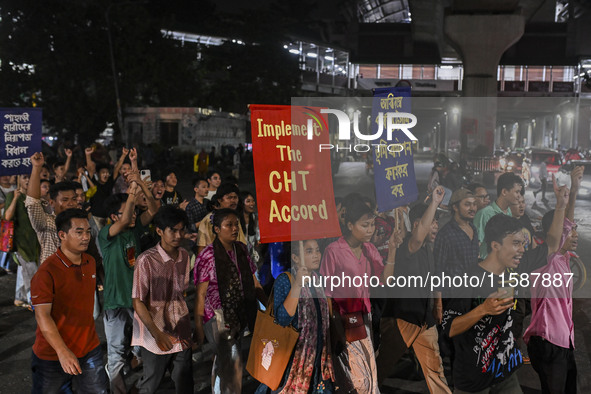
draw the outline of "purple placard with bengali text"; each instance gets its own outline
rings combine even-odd
[[[0,142],[0,175],[11,175],[30,174],[31,168],[30,157],[36,152],[41,152],[42,124],[42,110],[38,108],[0,108],[0,131],[1,135]]]

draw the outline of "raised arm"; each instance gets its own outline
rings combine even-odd
[[[89,178],[92,178],[96,172],[96,163],[93,161],[91,156],[95,149],[94,147],[87,147],[85,150],[86,164],[86,168],[89,174]]]
[[[392,233],[388,241],[388,254],[385,262],[384,263],[384,270],[382,274],[382,282],[385,283],[387,282],[388,278],[394,275],[394,271],[396,254],[398,248],[403,241],[402,237],[402,233],[400,229],[395,229]],[[397,216],[399,211],[396,211]]]
[[[140,218],[142,225],[146,226],[150,223],[157,212],[159,210],[160,206],[156,200],[153,196],[149,188],[146,184],[141,178],[138,170],[135,167],[128,175],[128,180],[136,183],[143,192],[146,198],[148,205],[148,209],[141,214]]]
[[[113,173],[113,179],[116,180],[119,174],[119,172],[123,164],[126,157],[129,153],[129,149],[123,146],[122,150],[122,154],[119,159],[115,165]]]
[[[431,227],[437,208],[444,198],[445,192],[444,188],[442,186],[438,186],[433,192],[431,198],[429,206],[423,215],[417,227],[412,230],[412,234],[408,246],[411,254],[419,250],[422,246],[427,236],[431,230]]]
[[[44,162],[44,158],[42,152],[38,152],[34,154],[30,158],[32,165],[32,171],[30,176],[29,185],[27,189],[27,196],[31,197],[35,199],[40,199],[41,192],[40,191],[40,175]]]
[[[124,210],[121,215],[121,219],[113,223],[109,228],[109,237],[114,237],[128,227],[131,222],[135,207],[135,197],[138,187],[136,183],[132,182],[128,190],[128,197],[125,206]]]
[[[17,188],[13,193],[9,193],[7,196],[6,200],[8,204],[9,204],[4,213],[4,219],[8,221],[12,221],[14,218],[16,211],[17,200],[21,193],[21,191]]]
[[[73,153],[71,149],[65,149],[64,152],[67,158],[65,163],[64,170],[64,176],[67,180],[67,174],[71,165],[71,162]]]
[[[574,214],[575,204],[577,196],[583,176],[584,168],[583,166],[576,166],[571,173],[571,186],[569,198],[568,203],[566,209],[566,217],[573,222],[574,218]]]
[[[553,218],[550,228],[546,236],[546,242],[548,249],[548,253],[549,255],[558,251],[560,245],[567,202],[570,198],[568,189],[565,184],[559,188],[556,183],[556,179],[553,173],[552,178],[554,192],[557,200]]]
[[[132,171],[139,171],[138,164],[137,166],[137,161],[138,155],[137,157],[137,152],[136,148],[131,148],[129,151],[128,157],[129,157],[131,163],[131,167]]]

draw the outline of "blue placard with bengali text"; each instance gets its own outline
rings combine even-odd
[[[42,126],[42,110],[38,108],[0,108],[0,131],[2,134],[0,148],[0,175],[11,175],[30,174],[32,167],[31,168],[30,157],[37,152],[41,152]]]
[[[375,187],[378,211],[383,212],[414,202],[418,197],[418,191],[414,169],[412,140],[400,130],[393,131],[392,140],[387,141],[387,123],[386,118],[388,112],[411,113],[411,87],[396,87],[394,88],[381,88],[375,89],[372,105],[371,134],[377,133],[379,125],[379,114],[382,113],[383,119],[383,128],[382,139],[373,143],[379,143],[380,147],[373,149]],[[405,118],[394,119],[407,123]]]

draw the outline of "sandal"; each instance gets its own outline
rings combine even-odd
[[[33,311],[33,309],[31,305],[24,301],[20,300],[15,300],[14,303],[14,305],[18,307],[22,307],[28,309],[29,311]]]

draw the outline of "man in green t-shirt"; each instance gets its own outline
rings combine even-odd
[[[486,225],[491,218],[497,214],[502,213],[512,217],[510,206],[518,204],[522,189],[524,185],[522,178],[512,172],[501,174],[497,181],[497,199],[491,204],[477,212],[474,218],[474,224],[478,231],[478,236],[480,244],[480,259],[484,259],[488,256],[486,244],[484,241],[485,231]]]
[[[140,246],[140,237],[158,209],[158,205],[154,199],[150,191],[136,174],[132,172],[128,194],[116,194],[109,196],[105,202],[105,210],[112,223],[105,226],[99,233],[99,243],[102,255],[105,274],[104,289],[104,322],[107,345],[108,360],[107,367],[112,393],[126,393],[127,389],[123,375],[123,368],[130,355],[133,317],[132,297],[133,273],[136,258],[141,253]],[[135,201],[136,195],[141,188],[148,200],[148,209],[136,219]]]

